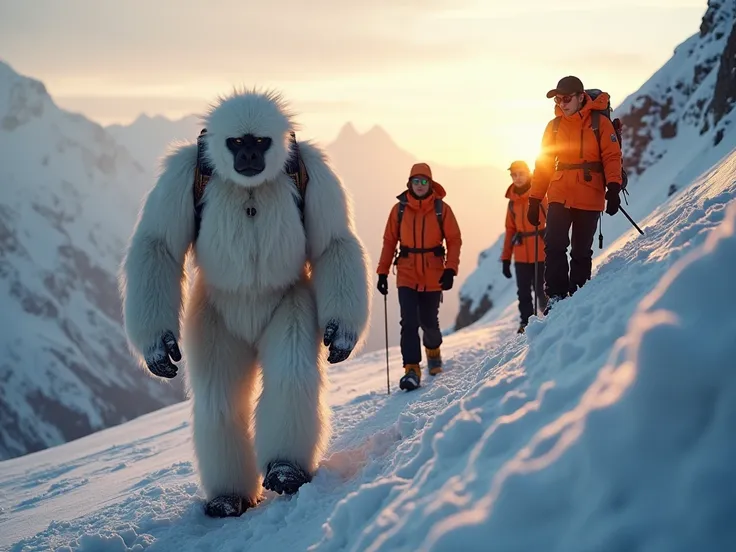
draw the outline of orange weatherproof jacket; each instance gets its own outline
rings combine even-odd
[[[531,198],[542,199],[546,194],[549,203],[561,203],[567,207],[585,210],[603,211],[605,207],[605,185],[609,183],[621,183],[622,153],[612,122],[602,113],[599,119],[600,146],[591,125],[591,110],[605,109],[609,99],[608,93],[601,93],[594,101],[586,94],[586,102],[578,112],[569,117],[564,114],[559,106],[555,106],[555,115],[561,117],[556,139],[553,135],[554,119],[547,124],[542,141],[542,151],[536,162],[532,181]],[[591,171],[591,181],[585,181],[583,168],[556,171],[556,160],[563,164],[579,164],[585,162],[602,162],[604,173]]]
[[[509,200],[505,223],[506,231],[501,258],[502,261],[509,261],[513,258],[516,263],[535,263],[535,256],[534,237],[535,227],[530,224],[527,218],[530,188],[528,184],[520,189],[511,184],[506,192],[506,196]],[[544,230],[546,226],[547,200],[542,199],[539,220],[538,234],[537,261],[541,262],[545,260]],[[514,243],[514,236],[520,233],[517,239],[517,243]]]
[[[416,198],[408,191],[403,192],[398,198],[405,197],[407,202],[403,215],[400,230],[397,225],[398,220],[399,204],[394,205],[389,215],[383,237],[383,245],[377,269],[377,274],[389,274],[397,243],[409,248],[430,249],[442,245],[442,233],[435,212],[434,203],[436,198],[445,198],[446,192],[440,184],[433,182],[430,194],[421,200]],[[462,241],[460,229],[451,207],[443,202],[442,215],[446,246],[446,260],[432,252],[412,253],[399,257],[397,264],[397,287],[408,287],[421,291],[441,291],[440,279],[446,267],[458,273]]]

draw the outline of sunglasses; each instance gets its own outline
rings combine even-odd
[[[577,95],[565,95],[563,96],[556,96],[555,95],[554,100],[556,104],[566,104],[570,102]]]
[[[411,184],[424,185],[428,185],[430,181],[426,178],[425,178],[414,177],[410,179]]]

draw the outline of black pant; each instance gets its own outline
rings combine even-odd
[[[517,287],[517,294],[519,302],[519,309],[521,317],[521,323],[526,325],[530,316],[534,313],[534,305],[532,293],[535,271],[535,263],[523,263],[515,262],[515,268]],[[537,305],[540,311],[544,310],[547,304],[544,288],[545,262],[537,262],[537,283],[536,287],[537,299]]]
[[[441,291],[419,291],[406,287],[399,287],[398,292],[401,320],[400,319],[401,331],[400,345],[404,364],[419,364],[421,360],[421,345],[418,331],[421,326],[423,333],[423,345],[431,350],[440,346],[442,342],[442,337],[438,318],[441,295]]]
[[[545,272],[546,290],[548,297],[556,296],[561,297],[574,293],[578,288],[582,287],[591,276],[592,258],[593,253],[592,246],[595,235],[596,227],[599,221],[600,212],[567,208],[562,203],[549,203],[545,240],[546,266]],[[568,272],[567,248],[571,244],[571,259]],[[572,240],[569,235],[572,226]]]

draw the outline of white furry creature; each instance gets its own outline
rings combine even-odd
[[[193,437],[200,479],[207,497],[205,512],[211,516],[237,516],[260,500],[263,488],[291,494],[312,478],[329,438],[329,411],[325,401],[325,362],[342,362],[362,343],[370,319],[369,259],[354,229],[351,199],[317,144],[300,141],[298,147],[309,177],[304,203],[304,222],[297,204],[298,189],[283,168],[291,152],[290,135],[296,125],[284,101],[274,92],[247,91],[219,99],[205,118],[206,160],[214,169],[205,191],[200,227],[195,229],[193,185],[197,155],[197,144],[179,145],[165,158],[161,175],[145,201],[122,266],[121,281],[125,326],[130,344],[153,375],[174,378],[181,355],[178,344],[181,337],[193,414]],[[191,294],[186,298],[185,256],[192,250],[196,267]],[[255,406],[254,389],[261,373],[262,392]]]

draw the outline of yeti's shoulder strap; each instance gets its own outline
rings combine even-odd
[[[289,133],[291,137],[290,146],[291,151],[283,170],[291,177],[299,193],[297,200],[297,205],[300,211],[302,223],[304,223],[304,204],[307,185],[309,181],[309,176],[304,162],[299,151],[299,146],[293,131]]]
[[[203,200],[205,189],[213,174],[213,168],[208,162],[204,154],[205,150],[204,136],[208,131],[203,128],[197,140],[197,160],[195,168],[193,187],[193,200],[195,220],[195,242],[199,232],[204,204]],[[293,181],[299,193],[296,202],[300,212],[302,223],[304,223],[304,207],[306,188],[309,181],[309,176],[304,162],[299,152],[298,142],[296,140],[295,134],[292,130],[290,144],[290,154],[284,167],[285,172]]]
[[[213,173],[213,167],[208,163],[204,153],[205,146],[204,139],[207,130],[203,128],[197,140],[197,155],[194,175],[193,190],[193,196],[195,232],[195,242],[199,233],[201,221],[202,212],[204,205],[203,197],[205,189]]]

